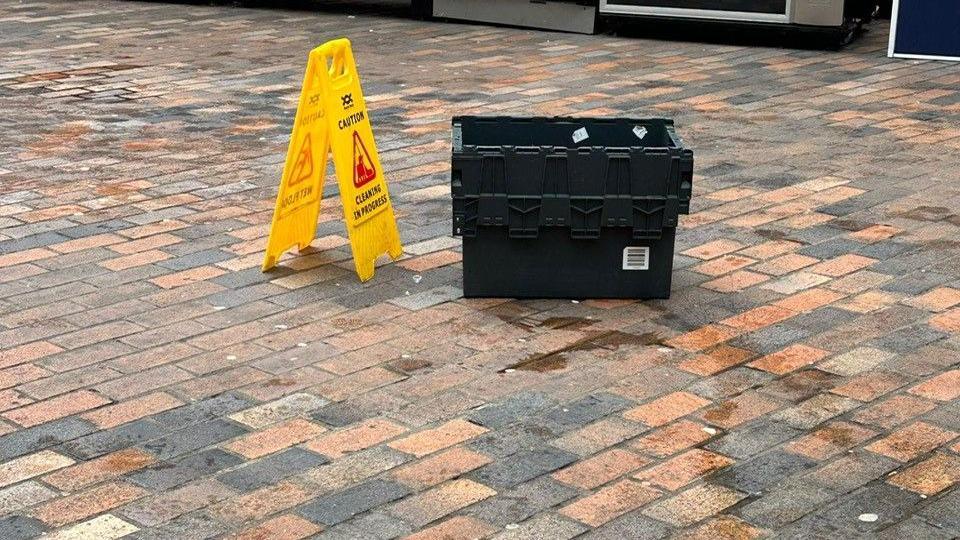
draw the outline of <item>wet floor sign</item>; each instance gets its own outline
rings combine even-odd
[[[302,251],[315,237],[328,155],[332,154],[356,269],[362,282],[373,278],[375,260],[385,252],[395,260],[403,253],[392,207],[374,139],[350,43],[347,39],[338,39],[311,50],[284,168],[262,269],[266,271],[275,266],[281,254],[296,245]]]

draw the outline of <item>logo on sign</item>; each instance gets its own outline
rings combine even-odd
[[[354,100],[352,96],[352,92],[341,96],[342,106],[344,110],[351,109],[354,105]]]
[[[353,182],[355,187],[360,187],[376,178],[376,172],[369,154],[366,149],[358,133],[354,132],[353,138],[354,170]]]
[[[292,172],[290,176],[290,180],[287,186],[292,186],[310,178],[313,174],[313,166],[311,142],[311,138],[310,133],[307,133],[304,139]]]

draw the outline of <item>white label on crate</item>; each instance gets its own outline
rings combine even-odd
[[[637,137],[642,140],[646,135],[648,132],[646,128],[642,126],[637,125],[632,130],[636,137]]]
[[[649,270],[649,257],[650,247],[625,247],[623,251],[622,268],[624,270]]]
[[[452,144],[454,152],[458,152],[462,151],[463,141],[462,128],[461,124],[454,124],[452,130]]]
[[[587,131],[584,127],[582,127],[573,132],[572,137],[574,143],[578,143],[590,137]]]

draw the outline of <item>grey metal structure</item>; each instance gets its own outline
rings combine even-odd
[[[567,0],[540,0],[536,1],[522,0],[433,0],[433,16],[440,18],[474,21],[590,34],[594,33],[596,18],[596,2],[578,2]]]
[[[429,6],[418,8],[421,12],[426,11],[436,18],[475,21],[583,33],[593,33],[599,21],[605,18],[639,17],[748,23],[836,31],[844,41],[852,39],[857,29],[870,18],[876,6],[876,0],[414,0],[414,5]]]
[[[839,27],[845,24],[845,0],[729,0],[725,1],[711,0],[600,0],[599,10],[601,14],[635,15],[672,18],[701,19],[833,27]]]

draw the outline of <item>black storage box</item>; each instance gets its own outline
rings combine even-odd
[[[457,117],[453,119],[453,145],[451,183],[453,206],[453,235],[463,237],[463,290],[466,297],[603,298],[668,298],[670,293],[675,233],[679,214],[688,214],[692,187],[693,156],[676,134],[671,119],[629,119]]]

